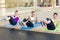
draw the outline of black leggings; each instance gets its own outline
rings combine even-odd
[[[13,17],[9,16],[7,17],[10,17],[9,21],[11,25],[16,25],[17,23],[14,19]]]
[[[47,21],[50,20],[51,21],[50,24],[47,24],[47,29],[50,30],[55,30],[55,26],[52,20],[48,18],[47,17]]]

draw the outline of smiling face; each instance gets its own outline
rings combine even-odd
[[[15,14],[16,17],[18,13],[18,12],[16,9]]]
[[[56,13],[53,14],[53,19],[57,19],[58,14]]]
[[[31,14],[32,16],[33,18],[35,16],[35,12],[33,10]]]

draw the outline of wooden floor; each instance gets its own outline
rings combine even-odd
[[[60,40],[60,35],[56,34],[51,34],[47,33],[37,32],[25,31],[13,30],[2,28],[0,28],[0,40]]]
[[[48,29],[44,26],[45,27],[40,26],[36,28],[34,28],[30,31],[41,32],[49,33],[56,34],[60,34],[60,29],[59,31],[51,30],[46,30]]]

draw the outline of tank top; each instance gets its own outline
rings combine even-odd
[[[57,20],[52,19],[52,21],[53,21],[55,26],[57,27],[58,23]]]
[[[31,21],[34,21],[35,19],[35,17],[30,17]]]
[[[19,18],[15,16],[14,15],[15,18],[13,19],[17,22],[18,22]]]

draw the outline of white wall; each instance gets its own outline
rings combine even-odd
[[[30,7],[27,8],[27,7],[24,8],[24,7],[21,7],[21,8],[12,8],[12,9],[5,9],[4,7],[3,9],[0,9],[1,11],[0,12],[1,13],[0,16],[2,15],[2,16],[11,15],[14,14],[15,11],[17,9],[20,13],[21,11],[29,11],[29,10],[35,10],[38,11],[38,14],[37,15],[42,15],[43,16],[43,13],[45,14],[46,13],[46,15],[51,15],[51,13],[56,12],[60,13],[60,6],[58,7],[53,8],[52,6],[51,8],[40,8],[40,7],[37,7],[35,8],[35,7],[30,8]],[[49,12],[47,10],[50,10]],[[34,1],[36,2],[37,0]],[[2,0],[4,2],[4,0]],[[26,0],[27,2],[28,0]],[[39,14],[42,13],[42,14]],[[60,0],[59,1],[60,2]],[[54,10],[52,11],[52,10]],[[1,0],[0,0],[1,1]],[[35,3],[36,4],[36,3]],[[36,5],[35,6],[36,6]],[[24,12],[23,13],[24,13]],[[29,13],[29,12],[28,12]],[[26,13],[27,14],[27,13]],[[24,15],[24,14],[23,15]],[[28,14],[29,15],[29,14]]]
[[[0,5],[0,7],[3,7],[0,9],[1,11],[0,12],[0,16],[4,16],[6,12],[6,9],[4,8],[5,6],[5,0],[0,0],[0,4],[1,3],[4,5]]]

